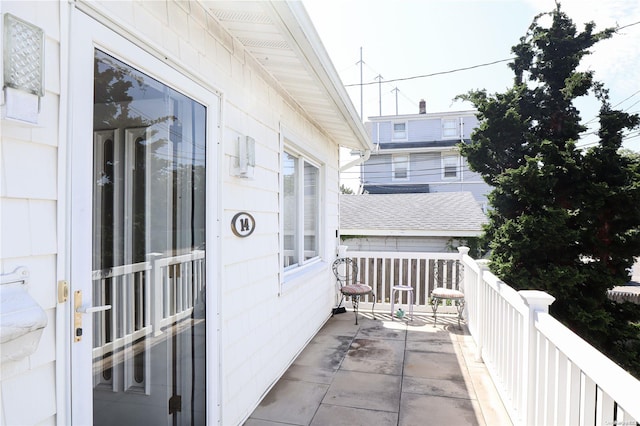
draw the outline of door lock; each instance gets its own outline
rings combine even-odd
[[[90,307],[82,305],[82,290],[78,290],[74,292],[74,335],[73,337],[75,342],[81,341],[83,332],[82,325],[82,314],[90,314],[103,311],[109,310],[113,307],[111,305],[107,305],[95,306]]]

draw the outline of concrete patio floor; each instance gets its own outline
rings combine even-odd
[[[415,314],[413,322],[396,319],[392,321],[389,313],[376,312],[376,319],[372,318],[371,312],[361,312],[356,326],[353,311],[348,311],[330,319],[318,333],[266,396],[247,421],[244,426],[291,425],[324,425],[367,426],[404,425],[408,426],[429,425],[510,425],[511,422],[483,363],[475,361],[475,345],[464,324],[459,329],[454,316],[438,315],[438,324],[434,328],[432,315]]]

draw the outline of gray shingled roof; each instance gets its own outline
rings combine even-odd
[[[340,234],[345,235],[373,235],[434,236],[479,236],[482,230],[482,224],[487,223],[487,218],[470,192],[443,192],[439,193],[383,194],[340,195]]]

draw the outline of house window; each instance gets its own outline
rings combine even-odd
[[[442,119],[442,138],[454,138],[459,137],[459,119]]]
[[[444,155],[442,158],[442,167],[443,171],[442,178],[446,179],[458,178],[459,158],[457,155]]]
[[[393,123],[393,132],[392,139],[395,140],[406,140],[407,138],[407,123],[405,122],[396,122],[398,123]]]
[[[409,174],[409,155],[394,155],[392,158],[392,174],[393,180],[407,180],[409,177],[408,172]]]
[[[302,265],[318,257],[319,252],[320,198],[320,169],[303,157],[285,151],[283,158],[283,222],[284,228],[283,237],[283,264],[286,269],[291,269]]]

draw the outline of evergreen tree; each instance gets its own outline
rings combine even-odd
[[[607,298],[607,289],[627,283],[634,256],[640,255],[640,163],[637,156],[624,155],[620,150],[625,131],[638,127],[640,117],[615,110],[610,105],[606,89],[594,79],[593,71],[577,71],[580,61],[598,41],[613,36],[614,28],[595,33],[594,23],[587,23],[579,33],[572,21],[557,4],[556,10],[535,17],[527,33],[512,50],[516,57],[510,65],[515,75],[513,86],[504,93],[490,95],[480,89],[459,97],[474,103],[480,122],[470,144],[460,146],[472,169],[480,173],[485,181],[494,187],[489,198],[492,207],[485,233],[486,242],[491,251],[491,270],[515,289],[540,289],[557,298],[549,310],[555,317],[635,375],[640,377],[640,339],[636,322],[640,320],[640,306],[614,303]],[[575,145],[585,130],[574,102],[578,97],[593,95],[601,102],[599,144],[585,151]],[[551,18],[550,26],[544,27],[540,21],[547,16]]]

